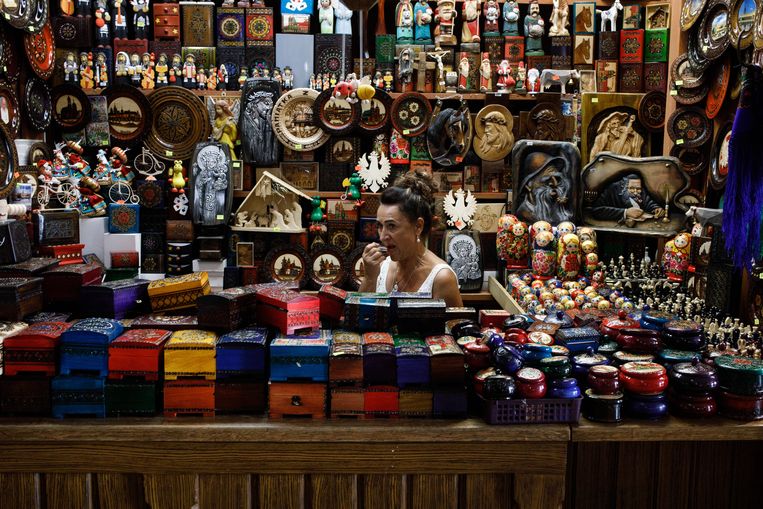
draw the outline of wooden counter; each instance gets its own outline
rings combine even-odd
[[[570,430],[566,425],[489,426],[476,419],[463,420],[269,421],[264,418],[232,417],[207,420],[195,419],[18,420],[3,420],[0,429],[0,488],[4,507],[38,507],[36,500],[44,501],[39,507],[89,507],[116,507],[187,508],[198,502],[200,509],[234,507],[390,508],[509,507],[513,499],[517,507],[562,507]]]

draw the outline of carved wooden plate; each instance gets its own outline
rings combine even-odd
[[[652,131],[661,131],[664,127],[665,122],[666,96],[664,92],[655,90],[645,94],[640,101],[638,115],[639,121],[648,129]]]
[[[16,43],[11,34],[10,29],[0,22],[0,77],[8,82],[14,82],[18,79],[20,68],[18,58],[18,52],[16,49]]]
[[[313,116],[318,126],[326,132],[333,135],[339,135],[347,133],[353,130],[357,125],[359,121],[361,111],[359,102],[351,103],[344,99],[340,99],[333,96],[333,89],[328,89],[321,92],[315,100],[313,104]]]
[[[28,153],[28,160],[30,165],[36,165],[37,161],[43,159],[49,161],[53,161],[53,153],[51,149],[50,145],[44,142],[37,142],[32,144],[29,148]]]
[[[707,95],[709,89],[709,85],[706,81],[701,87],[692,89],[678,88],[677,94],[672,96],[676,102],[682,105],[692,105],[701,102]]]
[[[347,255],[348,279],[348,284],[353,290],[358,290],[365,276],[362,255],[365,248],[366,244],[358,246]]]
[[[688,53],[684,53],[675,58],[671,68],[671,79],[674,85],[674,88],[698,88],[704,83],[706,76],[703,74],[696,74],[694,68],[690,65]]]
[[[698,34],[698,48],[700,55],[709,60],[714,60],[722,55],[729,45],[730,16],[729,7],[727,0],[710,0],[701,21]]]
[[[705,110],[708,118],[712,119],[717,116],[723,105],[725,99],[729,84],[732,65],[731,58],[727,55],[716,69],[715,75],[709,84],[709,88],[707,96],[706,106]]]
[[[671,148],[670,156],[675,157],[680,161],[681,166],[688,175],[697,175],[703,172],[707,166],[708,162],[708,158],[703,147],[687,148],[680,145],[675,145]]]
[[[14,188],[15,180],[15,172],[18,167],[18,159],[15,144],[8,131],[4,125],[0,125],[0,198],[6,198]]]
[[[759,0],[731,0],[729,12],[730,17],[729,30],[729,41],[732,46],[741,50],[748,48],[753,43],[754,31],[754,24],[759,3]]]
[[[384,90],[377,89],[373,98],[369,100],[367,104],[361,101],[361,112],[359,124],[360,129],[368,133],[374,134],[385,131],[388,127],[391,113],[392,99]]]
[[[4,2],[0,5],[0,9],[4,18],[13,27],[19,29],[28,31],[37,8],[36,5],[38,0],[15,0],[15,6],[9,8],[8,3]]]
[[[310,261],[304,249],[297,245],[291,245],[270,250],[265,259],[262,269],[265,279],[270,282],[298,283],[301,288],[307,283]]]
[[[706,117],[703,109],[696,107],[683,107],[678,109],[673,113],[668,121],[668,133],[673,142],[684,147],[690,148],[699,146],[708,141],[712,137],[713,126],[712,122]]]
[[[407,92],[401,94],[393,103],[391,109],[391,118],[393,126],[397,131],[407,137],[413,137],[424,133],[428,127],[431,119],[432,109],[428,99],[424,95],[417,92]]]
[[[725,185],[728,174],[728,157],[729,145],[733,123],[728,121],[720,127],[714,141],[711,154],[710,163],[709,179],[712,187],[717,190],[723,189]]]
[[[711,62],[700,50],[701,40],[700,42],[701,33],[698,29],[691,32],[688,40],[687,53],[692,70],[693,73],[698,74],[702,74],[709,66]]]
[[[683,0],[683,3],[680,16],[681,30],[684,31],[689,30],[692,26],[699,18],[702,12],[706,2],[706,0]]]
[[[49,1],[37,0],[34,7],[34,12],[31,17],[30,22],[27,28],[28,31],[33,33],[43,30],[45,25],[49,23]]]
[[[52,94],[52,101],[53,107],[52,114],[52,118],[61,129],[65,131],[75,131],[81,129],[90,121],[91,115],[91,104],[87,96],[80,87],[70,84],[65,84],[54,88]]]
[[[211,132],[208,112],[198,97],[191,91],[182,87],[174,86],[160,88],[152,93],[149,97],[151,115],[150,126],[145,142],[149,149],[157,155],[166,159],[187,159],[191,157],[197,142],[207,139]]]
[[[132,144],[138,142],[146,132],[151,123],[153,108],[146,96],[138,89],[129,85],[112,85],[101,92],[102,96],[106,97],[107,103],[110,137],[122,143]],[[163,150],[160,155],[165,155]]]
[[[327,284],[339,287],[343,284],[347,277],[348,273],[348,266],[345,253],[340,249],[329,244],[324,243],[312,250],[310,254],[311,261],[308,269],[310,281],[314,287],[319,288],[323,285]]]
[[[45,23],[40,32],[25,34],[24,45],[27,58],[33,70],[37,76],[45,80],[49,79],[52,75],[55,68],[55,43],[52,30],[50,23]]]
[[[559,105],[549,102],[539,102],[528,112],[527,127],[528,138],[531,139],[551,141],[558,141],[564,139],[565,123],[563,115]]]
[[[754,22],[753,31],[753,44],[755,49],[759,49],[763,48],[763,9],[758,9],[756,13]]]
[[[33,128],[39,131],[44,131],[49,127],[52,115],[52,101],[49,88],[46,82],[34,76],[29,76],[26,83],[24,96],[25,100],[25,110],[26,116]]]
[[[305,88],[298,88],[290,91],[280,97],[273,108],[272,125],[277,138],[284,145],[296,151],[303,151],[314,150],[327,142],[331,135],[317,125],[313,117],[314,103],[319,95],[318,91]]]
[[[14,87],[4,83],[0,83],[0,121],[8,130],[11,137],[15,139],[18,135],[21,121],[21,116],[17,94]]]

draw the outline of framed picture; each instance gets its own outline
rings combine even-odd
[[[434,179],[438,185],[439,192],[444,192],[446,193],[451,190],[460,189],[463,185],[463,174],[460,172],[454,172],[434,171],[432,174]]]
[[[418,172],[426,174],[432,176],[432,161],[410,161],[410,172]]]
[[[379,242],[379,231],[377,226],[375,217],[361,217],[359,221],[358,240],[362,242]]]
[[[503,177],[503,172],[495,170],[486,170],[483,166],[482,170],[481,181],[481,192],[487,192],[494,193],[501,192],[502,188],[501,184]]]
[[[670,28],[670,3],[648,3],[645,8],[646,13],[645,18],[645,28],[647,31],[652,30],[661,30]]]
[[[594,35],[576,34],[574,38],[573,64],[578,65],[592,65],[594,62]]]
[[[638,158],[648,156],[651,152],[649,131],[641,122],[638,117],[638,110],[643,94],[635,93],[625,93],[607,94],[598,93],[582,95],[582,142],[580,147],[581,159],[583,166],[594,159],[601,152],[611,152],[625,156]]]
[[[281,173],[284,180],[296,187],[305,191],[318,191],[319,164],[316,162],[281,162]]]
[[[236,245],[236,262],[237,266],[242,267],[252,267],[254,264],[254,242],[238,242]]]
[[[481,184],[480,177],[481,171],[479,165],[465,165],[463,175],[463,185],[464,189],[469,191],[476,192],[481,192]]]
[[[579,82],[580,84],[580,93],[586,93],[597,92],[597,88],[596,71],[592,70],[579,70],[580,76]]]
[[[332,137],[327,144],[326,159],[327,163],[338,163],[355,164],[360,156],[360,139],[356,137]]]
[[[288,246],[277,248],[270,250],[265,260],[263,267],[263,273],[267,281],[272,282],[295,282],[299,283],[300,287],[304,287],[307,278],[310,261],[304,249],[298,245],[288,245]]]
[[[358,211],[355,207],[355,202],[350,200],[332,199],[327,199],[327,204],[326,213],[328,219],[357,220],[358,216]]]
[[[349,279],[348,280],[349,286],[354,290],[358,290],[365,275],[362,257],[366,244],[362,244],[353,249],[347,257],[348,275]]]
[[[576,2],[573,4],[574,12],[574,34],[594,34],[596,23],[595,2]]]
[[[637,29],[641,28],[641,6],[637,4],[631,5],[624,5],[623,10],[621,15],[623,21],[622,30],[632,29]]]

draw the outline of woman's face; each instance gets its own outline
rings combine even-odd
[[[387,205],[381,204],[377,211],[377,226],[381,244],[387,248],[389,256],[394,262],[415,254],[417,242],[417,234],[421,231],[421,227],[409,221],[407,217],[402,213],[398,205]],[[423,219],[420,219],[421,224],[423,225]]]

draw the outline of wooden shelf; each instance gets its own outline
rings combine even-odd
[[[486,193],[472,193],[476,199],[489,201],[492,200],[506,200],[506,192],[502,193],[484,192]],[[303,191],[309,196],[319,196],[322,198],[340,198],[344,193],[340,191]],[[248,195],[250,191],[238,190],[240,191],[234,191],[234,198],[244,198]],[[363,193],[363,196],[378,196],[380,193]],[[434,193],[437,197],[445,196],[446,193]]]
[[[663,421],[653,422],[639,422],[635,420],[629,419],[617,425],[597,423],[581,418],[579,424],[571,426],[572,442],[634,442],[653,441],[657,442],[666,441],[720,441],[763,440],[763,421],[742,422],[718,417],[694,420],[677,418],[672,416]]]
[[[498,97],[508,96],[509,101],[535,101],[536,97],[533,95],[509,94],[487,93],[456,93],[446,92],[428,93],[422,93],[426,98],[432,100],[436,99],[449,100],[453,100],[461,97],[467,100],[473,100],[484,101],[488,95],[492,95]],[[393,99],[398,97],[402,94],[398,92],[390,92],[389,94]]]
[[[198,96],[220,95],[224,94],[233,97],[240,97],[242,91],[238,90],[205,90],[187,89]],[[102,88],[96,88],[98,89],[84,90],[86,95],[100,95],[104,89]],[[155,89],[150,90],[134,87],[142,92],[146,95],[150,95]],[[167,87],[159,87],[163,89]]]

